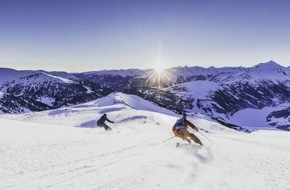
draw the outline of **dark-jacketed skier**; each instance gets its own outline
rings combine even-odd
[[[102,127],[104,127],[106,131],[111,130],[113,130],[104,122],[107,121],[111,123],[114,123],[114,121],[112,121],[107,118],[107,114],[103,114],[97,122],[97,126]]]
[[[197,137],[192,133],[191,133],[187,130],[187,126],[189,126],[193,129],[198,132],[199,129],[193,124],[189,121],[188,122],[186,113],[184,113],[182,118],[178,119],[174,125],[172,129],[172,130],[175,135],[176,136],[182,138],[182,139],[188,141],[189,143],[191,138],[194,142],[195,142],[201,145],[203,145],[199,138]],[[189,137],[190,139],[186,138]]]

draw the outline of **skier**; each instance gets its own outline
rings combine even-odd
[[[194,130],[198,132],[199,129],[193,124],[189,121],[188,122],[186,113],[183,113],[183,117],[177,120],[172,129],[172,130],[176,137],[177,136],[183,139],[184,140],[188,141],[190,144],[190,140],[191,139],[195,142],[201,145],[203,145],[199,138],[197,137],[192,133],[191,133],[187,130],[187,126],[189,126],[194,129]],[[189,139],[187,137],[191,138]]]
[[[107,118],[107,114],[103,114],[99,120],[97,122],[97,126],[102,127],[104,127],[106,131],[111,130],[112,130],[106,123],[105,125],[105,121],[107,121],[111,123],[114,123],[114,121],[112,121]]]

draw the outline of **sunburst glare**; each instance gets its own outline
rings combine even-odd
[[[153,62],[151,68],[153,68],[149,71],[148,76],[146,83],[149,84],[150,87],[158,87],[158,89],[161,87],[167,86],[170,82],[171,81],[170,78],[171,76],[170,69],[168,69],[168,63],[169,63],[163,51],[163,44],[161,44],[156,48],[158,48],[156,52],[156,56]]]
[[[160,62],[160,61],[154,65],[153,69],[151,69],[148,75],[147,83],[148,83],[153,86],[160,88],[162,86],[167,85],[170,81],[170,75],[171,75],[168,71],[164,62]]]
[[[166,69],[165,64],[161,63],[157,64],[153,67],[153,68],[156,73],[162,74],[165,70]]]

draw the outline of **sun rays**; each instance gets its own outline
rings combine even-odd
[[[150,70],[148,74],[148,78],[146,82],[146,83],[151,85],[153,87],[157,87],[159,88],[163,86],[167,86],[171,80],[170,79],[171,74],[168,69],[167,69],[164,67],[157,67]]]
[[[154,61],[152,62],[151,69],[149,69],[148,76],[146,83],[151,87],[156,87],[158,88],[166,86],[170,83],[172,74],[171,73],[169,68],[168,70],[168,62],[169,64],[168,57],[164,55],[163,48],[163,44],[160,44],[158,47]]]

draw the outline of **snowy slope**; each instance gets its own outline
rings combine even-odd
[[[30,75],[36,72],[37,71],[18,71],[13,69],[5,68],[0,68],[0,86],[6,82],[8,81],[12,81],[20,77],[27,76],[25,75]]]
[[[271,114],[271,112],[282,110],[284,108],[290,107],[290,103],[284,103],[286,104],[282,104],[277,107],[265,107],[262,109],[252,109],[250,108],[241,110],[234,114],[230,121],[232,123],[234,123],[244,127],[245,128],[249,129],[251,131],[260,130],[258,129],[271,130],[279,130],[278,128],[271,126],[271,122],[276,122],[280,124],[281,126],[284,125],[288,125],[290,120],[288,119],[289,117],[273,118],[268,119],[267,117]]]
[[[150,103],[133,96],[128,96],[117,93],[102,99],[77,106],[36,113],[16,115],[2,115],[0,119],[0,189],[24,190],[47,189],[85,189],[120,190],[118,189],[135,190],[162,189],[166,190],[211,189],[221,189],[226,190],[239,189],[243,190],[278,189],[285,190],[290,188],[289,174],[290,166],[290,133],[279,131],[259,131],[249,134],[234,131],[217,123],[209,121],[202,114],[188,118],[200,128],[201,132],[214,142],[213,144],[197,132],[196,135],[205,143],[206,149],[195,145],[187,145],[181,140],[176,138],[163,142],[165,140],[172,137],[171,128],[177,117],[173,114]],[[103,128],[95,128],[95,122],[105,111],[108,115],[109,119],[114,120],[117,125],[109,124],[114,130],[106,133]],[[181,142],[180,148],[175,147],[176,142]]]

